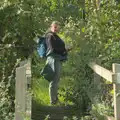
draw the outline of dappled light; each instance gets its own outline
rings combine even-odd
[[[0,0],[0,120],[77,120],[120,120],[120,68],[120,29],[120,4],[119,0]],[[53,86],[51,82],[56,74],[59,74],[56,79],[59,79],[60,74],[60,80],[56,83],[58,88],[56,88],[57,92],[55,93],[54,102],[52,102],[51,91]],[[47,44],[45,50],[45,55],[41,57],[38,53],[38,48],[40,48],[40,39],[43,38],[45,42],[43,45]],[[46,78],[45,69],[43,70],[46,66],[50,73]],[[56,42],[56,35],[59,40],[59,45],[55,48]],[[60,49],[62,49],[60,55],[56,55]],[[52,40],[51,44],[46,39],[48,38]],[[48,50],[49,45],[54,45]],[[48,35],[51,31],[53,33]],[[55,72],[54,69],[59,71]],[[53,56],[48,58],[48,56]],[[55,60],[60,60],[56,62]]]

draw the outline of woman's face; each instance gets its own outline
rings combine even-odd
[[[60,26],[56,24],[52,24],[51,27],[51,31],[55,33],[59,32]]]

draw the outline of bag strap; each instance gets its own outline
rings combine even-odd
[[[56,39],[53,33],[52,32],[48,32],[50,33],[46,33],[52,35],[55,40],[56,40]]]

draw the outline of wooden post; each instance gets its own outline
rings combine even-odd
[[[24,120],[24,115],[22,114],[25,114],[26,108],[26,101],[25,103],[26,99],[26,84],[25,84],[27,80],[26,77],[26,68],[27,67],[24,66],[16,68],[16,90],[15,91],[16,95],[14,96],[16,96],[15,109],[15,120]]]
[[[20,64],[20,67],[16,68],[16,93],[15,98],[16,96],[15,111],[15,120],[24,120],[26,118],[30,120],[31,118],[31,99],[32,101],[31,95],[29,90],[31,87],[31,61],[30,59],[26,61],[25,61]]]
[[[29,120],[31,120],[31,116],[32,112],[31,114],[32,110],[31,112],[32,108],[32,102],[31,89],[31,76],[32,78],[31,69],[31,58],[29,58],[27,63],[26,66],[26,71],[27,85],[26,98],[26,115]]]
[[[116,81],[117,82],[113,83],[114,95],[114,114],[115,120],[120,120],[120,82],[117,81],[120,81],[120,76],[118,76],[117,78],[116,76]],[[113,72],[117,74],[118,73],[120,73],[120,64],[114,64],[112,65],[113,69]]]

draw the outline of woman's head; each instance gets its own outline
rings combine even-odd
[[[51,28],[50,28],[52,32],[56,33],[59,32],[60,26],[59,22],[57,21],[53,21],[51,25]]]

